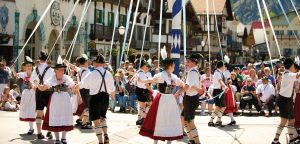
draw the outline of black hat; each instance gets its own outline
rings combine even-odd
[[[92,60],[94,61],[92,62],[101,63],[105,63],[105,59],[103,55],[101,54],[100,54]]]
[[[76,62],[81,65],[84,64],[87,60],[88,62],[88,58],[87,55],[83,54],[81,56],[76,59]]]
[[[64,64],[62,59],[61,56],[59,56],[55,65],[56,66],[51,67],[55,69],[61,68],[65,68],[68,67]]]
[[[202,57],[200,57],[202,56],[196,53],[193,53],[185,57],[188,59],[194,62],[199,62]]]
[[[151,66],[146,60],[142,60],[141,63],[140,67],[146,66],[150,68]]]
[[[224,66],[224,62],[222,61],[218,61],[217,64],[217,68],[220,68]]]
[[[46,52],[42,51],[40,51],[40,54],[39,59],[45,61],[47,60],[48,56],[48,54]]]
[[[287,58],[283,61],[285,62],[283,63],[285,68],[288,69],[293,65],[295,66],[295,68],[299,69],[299,67],[292,58]]]
[[[169,58],[165,58],[165,59],[161,61],[162,66],[165,68],[171,65],[175,62],[175,59]]]
[[[25,60],[22,64],[23,65],[30,64],[34,64],[33,60],[28,56],[27,57],[26,55]]]

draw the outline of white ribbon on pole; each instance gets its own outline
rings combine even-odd
[[[274,76],[275,74],[274,68],[273,66],[271,53],[269,44],[266,30],[263,17],[262,12],[260,5],[260,4],[259,0],[256,0],[257,3],[260,16],[260,18],[264,32],[265,42],[266,40],[266,45],[268,50],[270,61],[271,66]],[[275,83],[276,85],[276,78],[274,78]]]
[[[119,9],[121,0],[119,0],[118,6],[116,12],[115,11],[116,15],[114,22],[114,27],[112,37],[110,50],[109,61],[110,66],[111,64],[111,57],[112,51],[114,40],[115,32],[118,20],[119,16]]]
[[[44,12],[43,13],[41,17],[35,27],[27,40],[20,51],[14,62],[14,64],[16,63],[22,52],[27,45],[29,41],[35,32],[36,31],[43,20],[45,16],[54,2],[56,0],[52,0],[48,5]]]
[[[58,36],[51,49],[46,60],[46,62],[49,58],[55,46],[63,32],[63,31],[65,28],[70,19],[73,14],[73,13],[77,6],[79,2],[79,0],[77,0],[70,13],[68,16],[66,21]]]
[[[158,66],[160,63],[160,57],[161,43],[161,35],[162,25],[162,21],[163,7],[163,0],[161,0],[160,7],[160,13],[159,28],[159,33],[158,48]]]
[[[187,35],[186,22],[186,1],[184,0],[182,0],[182,6],[183,22],[183,40],[184,56],[184,65],[185,63],[184,68],[184,79],[186,79],[186,51],[187,43],[186,39]]]
[[[278,43],[277,37],[274,30],[272,22],[270,18],[270,17],[267,6],[266,5],[265,0],[262,0],[262,1],[264,8],[265,12],[267,15],[268,20],[273,34],[274,36],[275,42],[277,47],[278,53],[279,51],[279,55],[281,58],[281,53],[279,44]]]
[[[221,44],[219,31],[217,17],[215,7],[215,0],[213,0],[213,7],[215,20],[215,24],[217,32],[218,39],[220,51],[221,51],[221,56],[222,60],[224,60],[224,56]]]
[[[131,31],[129,40],[128,47],[126,55],[128,55],[129,50],[132,39],[133,34],[135,25],[136,23],[137,15],[139,7],[140,1],[140,0],[137,1],[136,9],[134,14],[134,18]],[[126,41],[123,42],[122,54],[120,60],[120,65],[122,61],[125,48],[125,43]]]
[[[126,27],[125,33],[123,41],[123,44],[120,43],[121,47],[120,45],[121,49],[119,50],[119,54],[121,51],[122,56],[124,52],[124,48],[127,40],[128,30],[130,26],[130,20],[132,9],[133,4],[133,0],[131,0],[130,7],[129,5],[129,10],[127,14],[127,18]],[[120,67],[121,63],[117,66],[117,68]],[[120,60],[121,62],[121,58],[120,56]]]
[[[141,56],[139,64],[139,69],[141,65],[142,58],[144,47],[145,40],[147,31],[148,24],[149,18],[149,14],[152,0],[149,0],[148,4],[148,8],[147,13],[146,22],[144,30],[143,40],[141,52]]]
[[[206,10],[207,14],[206,12],[207,18],[207,30],[208,36],[207,37],[208,43],[209,57],[209,67],[211,64],[211,54],[210,39],[210,24],[209,19],[210,21],[209,16],[209,7],[208,0],[206,0]]]
[[[295,11],[300,21],[300,17],[297,9],[294,4],[293,0],[290,0]]]
[[[77,39],[81,26],[83,20],[85,15],[86,15],[87,12],[90,4],[91,2],[91,0],[89,0],[89,1],[86,8],[84,10],[81,16],[81,18],[79,22],[78,28],[74,37],[74,40],[73,45],[71,45],[70,45],[69,49],[72,48],[71,49],[69,58],[69,62],[71,60],[75,45]],[[73,46],[71,47],[73,48],[70,47]]]

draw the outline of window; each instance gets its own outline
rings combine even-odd
[[[104,24],[103,23],[103,13],[104,15],[103,10],[96,10],[96,23]]]
[[[113,26],[114,24],[114,13],[112,12],[108,12],[108,26]]]
[[[284,31],[282,30],[275,30],[275,35],[284,35]]]
[[[297,55],[300,55],[300,48],[298,49],[297,50]]]
[[[126,21],[127,23],[126,15],[120,15],[119,22],[120,20],[119,26],[123,26],[126,27]]]
[[[290,31],[287,31],[287,35],[292,36],[294,35],[292,30],[288,30]],[[299,31],[294,31],[296,36],[299,34],[297,32]]]
[[[293,52],[292,48],[284,48],[284,56],[290,56],[294,53]]]

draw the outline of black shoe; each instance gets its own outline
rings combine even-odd
[[[67,143],[66,139],[61,139],[61,143],[63,144],[67,144]]]
[[[38,134],[37,135],[37,139],[40,139],[38,140],[43,139],[45,138],[43,134],[42,136],[42,133]]]
[[[104,134],[104,144],[109,144],[109,139],[108,134]]]
[[[215,124],[216,127],[225,127],[222,125],[222,121],[217,121]]]
[[[214,127],[216,125],[212,122],[209,122],[208,125],[210,127]]]
[[[88,124],[86,125],[88,125],[92,127],[92,122],[90,121],[86,123]]]
[[[82,120],[81,119],[77,119],[76,122],[76,126],[82,126]]]
[[[143,121],[143,119],[138,120],[136,121],[136,125],[142,125]]]
[[[30,129],[27,133],[27,135],[32,135],[34,133],[34,129]]]
[[[46,137],[48,137],[48,139],[52,139],[53,137],[51,132],[47,132]]]
[[[56,144],[60,144],[60,142],[61,141],[57,140],[53,143]]]
[[[236,125],[236,121],[232,121],[228,124],[227,125],[231,126],[232,125]]]
[[[187,136],[187,134],[184,130],[183,132],[183,136]]]
[[[195,144],[195,141],[193,140],[189,140],[188,144]]]
[[[87,124],[82,125],[81,128],[82,129],[93,129],[93,127],[87,123]]]

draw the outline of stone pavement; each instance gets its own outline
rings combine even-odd
[[[207,144],[270,144],[273,138],[279,119],[278,117],[273,117],[267,118],[260,116],[245,117],[241,116],[236,117],[237,126],[227,126],[224,128],[220,128],[208,127],[207,124],[210,118],[209,116],[196,116],[196,125],[197,125],[200,137],[202,143]],[[138,135],[139,129],[135,124],[137,117],[136,115],[116,113],[107,112],[109,133],[111,144],[152,144],[153,142],[151,139]],[[0,144],[23,144],[32,143],[34,144],[53,143],[53,140],[48,140],[40,141],[35,139],[35,135],[29,137],[25,133],[29,130],[28,124],[18,121],[18,112],[10,112],[0,111],[0,122],[1,126],[0,131]],[[67,139],[69,144],[97,144],[96,137],[92,130],[83,130],[76,128],[67,134]],[[286,143],[286,128],[280,138],[281,143]],[[174,141],[175,144],[180,144],[187,143],[186,139],[178,141]],[[223,117],[223,124],[229,123],[230,119],[227,117]],[[166,142],[158,142],[162,144]],[[74,117],[75,120],[78,117]]]

